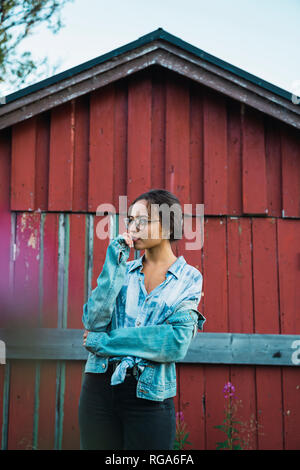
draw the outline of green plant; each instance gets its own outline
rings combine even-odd
[[[235,402],[236,398],[235,393],[235,388],[230,381],[224,385],[223,391],[224,397],[226,401],[225,404],[225,417],[221,425],[213,426],[218,429],[219,429],[225,433],[227,437],[226,441],[221,442],[217,442],[217,450],[225,449],[232,450],[242,450],[242,439],[238,435],[238,430],[236,426],[243,423],[236,420],[235,417],[237,409],[237,405]]]
[[[239,408],[243,408],[242,400],[238,400],[235,394],[235,387],[231,382],[227,382],[223,388],[223,392],[225,400],[225,417],[222,424],[214,427],[223,431],[226,435],[227,439],[222,442],[217,442],[217,450],[223,449],[234,450],[253,450],[256,445],[256,438],[257,432],[260,436],[265,434],[260,431],[262,427],[255,418],[253,413],[248,421],[239,421],[236,419]]]
[[[191,445],[191,444],[187,439],[189,435],[189,432],[186,432],[186,424],[184,420],[184,416],[182,411],[176,413],[176,433],[174,445],[174,450],[181,450],[185,448],[185,445]]]

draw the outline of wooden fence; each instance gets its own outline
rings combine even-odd
[[[223,387],[229,380],[235,385],[237,398],[241,400],[238,418],[245,423],[244,437],[251,449],[300,449],[300,336],[294,335],[296,319],[294,315],[297,300],[296,283],[298,266],[293,265],[299,237],[299,220],[205,217],[205,242],[208,255],[213,247],[216,252],[207,265],[204,253],[193,255],[182,253],[188,262],[198,267],[204,276],[204,296],[198,308],[208,318],[203,330],[194,340],[184,361],[177,365],[178,392],[175,399],[176,409],[184,413],[192,449],[215,449],[217,441],[224,440],[224,435],[214,427],[223,421],[225,400],[223,396]],[[87,351],[82,346],[82,306],[93,287],[104,262],[108,240],[98,240],[95,234],[97,220],[95,214],[75,213],[43,213],[13,212],[9,218],[11,238],[6,241],[10,255],[4,261],[8,275],[2,288],[2,304],[0,337],[6,346],[6,365],[0,365],[1,449],[79,449],[78,403]],[[234,242],[243,260],[242,271],[234,269],[235,259],[230,247]],[[255,259],[260,256],[265,256],[267,276],[256,270]],[[263,230],[271,253],[266,252],[260,239],[255,238],[256,230]],[[118,232],[118,218],[111,217],[110,238]],[[229,247],[223,259],[217,251],[225,246]],[[272,233],[277,233],[277,244],[269,243]],[[250,231],[252,235],[252,246],[246,245]],[[246,262],[252,251],[253,264]],[[238,246],[235,237],[236,232],[240,234]],[[228,283],[226,290],[222,283],[225,279]],[[213,287],[207,281],[214,278]],[[211,264],[218,260],[217,269]],[[236,306],[237,298],[240,304],[240,310]],[[249,292],[245,287],[245,281],[249,286]],[[226,291],[226,296],[219,294]]]

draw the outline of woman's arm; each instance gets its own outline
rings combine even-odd
[[[197,326],[201,328],[202,324],[199,320],[199,312],[196,310],[194,301],[188,304],[187,300],[182,307],[177,309],[167,320],[165,324],[141,327],[119,328],[108,333],[102,332],[92,332],[88,333],[85,345],[86,349],[100,356],[133,356],[157,362],[170,362],[182,360],[185,356],[191,341],[197,330]]]
[[[126,273],[126,262],[129,256],[130,248],[126,243],[122,235],[119,235],[109,243],[107,250],[105,262],[102,270],[97,280],[97,286],[92,292],[87,302],[83,307],[83,312],[82,321],[86,330],[91,330],[95,332],[105,331],[111,320],[112,314],[115,304],[116,299],[124,282],[124,278]]]

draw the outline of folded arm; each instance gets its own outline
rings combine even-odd
[[[186,355],[188,348],[197,328],[203,326],[199,321],[199,313],[195,308],[195,303],[192,308],[182,307],[169,317],[165,324],[141,327],[119,328],[108,333],[104,332],[91,332],[88,334],[85,347],[89,351],[101,356],[133,356],[157,362],[172,362],[182,360]]]
[[[82,322],[86,330],[97,332],[105,331],[110,323],[115,305],[116,299],[124,282],[124,278],[126,273],[126,262],[129,256],[130,249],[121,234],[110,242],[107,249],[105,262],[102,270],[97,280],[97,286],[92,292],[87,302],[83,307],[83,311]]]

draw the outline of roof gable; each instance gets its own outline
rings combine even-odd
[[[8,95],[1,100],[6,102],[0,106],[0,129],[7,127],[99,88],[151,66],[156,65],[166,68],[222,93],[300,129],[300,107],[292,102],[292,94],[233,65],[207,53],[160,28],[112,51]]]

